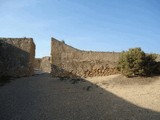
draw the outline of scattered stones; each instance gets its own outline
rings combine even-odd
[[[87,91],[91,91],[89,90],[93,89],[92,86],[88,86],[86,89]]]

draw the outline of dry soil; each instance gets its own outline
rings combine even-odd
[[[81,80],[71,79],[53,78],[48,74],[40,74],[30,77],[21,78],[10,82],[0,87],[0,120],[160,120],[160,77],[148,78],[139,78],[129,79],[124,77],[120,75],[109,76],[107,77],[89,78]]]

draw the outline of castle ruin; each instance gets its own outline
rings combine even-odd
[[[88,77],[101,76],[105,76],[114,74],[118,73],[116,66],[118,62],[119,57],[119,53],[113,52],[101,52],[85,51],[79,50],[68,45],[63,42],[57,40],[53,38],[52,37],[51,44],[51,61],[52,67],[51,74],[52,76],[61,77]]]
[[[34,42],[32,38],[0,38],[0,77],[4,76],[19,77],[26,76],[30,76],[34,74],[34,69],[33,65],[35,57],[35,46]]]
[[[4,76],[19,77],[26,76],[30,76],[34,74],[34,68],[39,69],[45,72],[50,73],[54,77],[62,77],[81,78],[99,76],[106,76],[119,73],[116,68],[119,58],[120,53],[114,52],[104,52],[84,51],[71,47],[63,42],[59,41],[54,38],[51,38],[51,56],[35,59],[35,44],[32,38],[0,38],[0,77]],[[159,54],[156,61],[160,61],[160,55]]]

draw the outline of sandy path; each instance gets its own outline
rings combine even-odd
[[[52,78],[47,74],[38,75],[31,77],[25,78],[21,78],[10,82],[10,83],[6,84],[2,87],[0,87],[0,120],[160,120],[160,112],[158,112],[140,107],[137,102],[136,105],[132,102],[128,102],[132,96],[128,95],[124,100],[121,95],[125,90],[118,90],[118,86],[106,85],[108,86],[106,90],[91,83],[84,80],[76,82],[72,80],[66,79],[60,79]],[[137,94],[135,90],[134,94],[137,95],[135,98],[135,102],[139,93]],[[131,89],[129,86],[126,86],[126,90]],[[124,87],[119,86],[120,89]],[[156,110],[159,111],[159,109]]]

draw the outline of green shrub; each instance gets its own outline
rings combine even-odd
[[[154,74],[155,74],[155,71],[156,73],[158,67],[157,66],[157,62],[155,61],[156,59],[156,55],[152,54],[146,54],[140,49],[142,48],[132,48],[134,49],[130,49],[127,51],[123,51],[120,56],[118,66],[118,70],[124,75],[128,77],[137,76],[148,76]]]
[[[65,44],[65,41],[63,40],[60,41],[64,44]]]
[[[149,75],[156,74],[157,68],[157,66],[156,57],[157,59],[156,55],[152,54],[146,54],[144,61],[144,62],[143,66],[142,66],[144,70],[144,74],[145,76]]]

